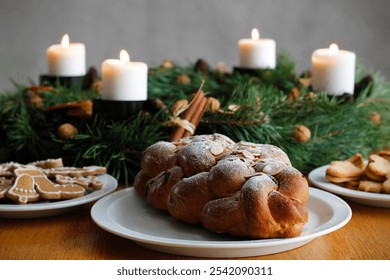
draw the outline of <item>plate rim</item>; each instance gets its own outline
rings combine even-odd
[[[390,202],[390,194],[374,193],[366,192],[355,190],[348,189],[328,181],[324,178],[326,177],[320,175],[325,174],[326,170],[329,166],[329,164],[314,168],[308,175],[309,182],[318,187],[322,189],[345,197],[361,199],[365,199],[373,201],[386,202]],[[317,181],[317,176],[324,180],[322,181]]]
[[[103,186],[101,190],[97,190],[81,197],[70,199],[58,201],[27,204],[22,205],[18,204],[0,204],[0,214],[3,216],[8,213],[14,213],[27,212],[31,213],[41,211],[54,210],[58,210],[72,207],[77,206],[91,202],[99,199],[106,195],[111,193],[117,189],[118,183],[116,179],[112,176],[108,174],[102,174],[97,177],[106,180],[111,181],[111,183]]]
[[[114,203],[118,198],[123,198],[126,193],[131,192],[136,196],[134,188],[130,187],[111,194],[102,198],[94,204],[91,210],[91,217],[96,224],[103,229],[115,235],[117,235],[143,245],[172,246],[183,248],[200,249],[204,248],[213,249],[242,249],[253,248],[253,244],[263,248],[274,246],[292,245],[292,243],[301,244],[306,244],[314,239],[339,229],[348,223],[352,217],[352,210],[346,202],[333,194],[314,188],[310,188],[310,195],[317,198],[320,195],[330,197],[337,203],[338,207],[331,208],[334,212],[332,218],[336,213],[343,212],[344,216],[340,218],[337,224],[334,224],[330,227],[310,234],[289,238],[282,238],[266,239],[222,241],[208,241],[179,239],[162,237],[158,237],[132,230],[112,221],[108,216],[109,202]],[[117,227],[125,229],[127,232],[136,233],[137,236],[131,236],[117,229],[110,227],[111,223]],[[98,212],[102,209],[106,209],[103,217],[99,217]],[[325,223],[329,223],[331,218]],[[324,199],[325,203],[328,201]],[[150,248],[159,251],[157,249]]]

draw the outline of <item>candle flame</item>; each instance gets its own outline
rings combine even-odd
[[[130,60],[129,54],[128,54],[126,50],[121,50],[120,53],[119,58],[120,56],[120,61],[124,63],[124,64],[129,62]]]
[[[64,34],[64,35],[61,42],[61,47],[65,48],[69,47],[69,36],[68,34]]]
[[[253,28],[255,29],[252,29],[252,33],[251,34],[252,40],[258,40],[259,38],[259,32],[257,28]]]
[[[339,49],[337,45],[333,43],[333,44],[330,45],[329,50],[330,55],[334,55],[338,53]]]

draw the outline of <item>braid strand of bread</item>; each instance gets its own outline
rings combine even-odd
[[[246,142],[234,142],[226,136],[220,134],[189,136],[171,143],[162,141],[149,146],[143,153],[141,161],[141,169],[135,178],[134,185],[136,192],[140,195],[145,197],[153,207],[166,211],[173,217],[184,222],[195,224],[200,224],[210,231],[218,233],[226,233],[237,236],[256,239],[265,238],[292,237],[300,235],[304,225],[308,221],[309,216],[306,204],[309,197],[309,188],[306,178],[296,169],[292,166],[287,155],[278,147],[266,144],[257,144]]]

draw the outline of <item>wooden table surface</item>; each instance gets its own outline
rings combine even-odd
[[[127,239],[111,234],[97,226],[91,219],[90,212],[93,203],[82,206],[71,212],[57,216],[32,219],[0,219],[0,259],[5,260],[28,260],[32,259],[47,260],[57,259],[64,260],[78,260],[85,259],[92,260],[109,259],[113,260],[150,259],[154,260],[177,259],[200,259],[190,257],[167,254],[144,248]],[[246,258],[243,259],[285,260],[304,260],[308,259],[319,260],[331,260],[336,259],[349,260],[361,259],[390,260],[390,209],[366,206],[347,201],[353,212],[352,218],[348,224],[336,231],[318,238],[303,246],[289,251],[270,255]]]

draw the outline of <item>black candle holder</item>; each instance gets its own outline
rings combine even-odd
[[[333,95],[329,94],[325,95],[329,98],[332,98],[336,100],[341,104],[346,103],[350,103],[354,102],[359,98],[361,94],[366,94],[364,95],[368,97],[371,96],[373,89],[374,79],[371,75],[367,75],[357,82],[355,82],[354,88],[354,92],[352,93],[344,93],[340,95]],[[309,87],[310,91],[314,91],[311,85]]]
[[[237,67],[233,67],[233,73],[237,73],[244,74],[251,76],[257,77],[261,76],[264,72],[270,71],[274,71],[274,69],[268,68],[251,68]]]
[[[93,102],[93,115],[100,115],[104,116],[109,119],[114,120],[125,120],[135,116],[142,111],[149,111],[150,104],[150,100],[142,101],[124,101],[112,100],[94,99]]]
[[[72,76],[68,77],[60,76],[44,75],[40,75],[40,85],[50,85],[54,86],[58,85],[69,88],[72,87],[78,87],[83,88],[86,86],[84,80],[86,76],[85,75],[81,76]]]

